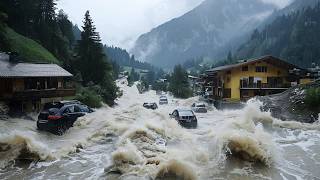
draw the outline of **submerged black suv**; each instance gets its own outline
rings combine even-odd
[[[62,102],[52,103],[48,103],[46,104],[41,112],[38,117],[37,126],[38,130],[51,132],[52,133],[58,135],[63,135],[67,129],[68,129],[73,126],[74,122],[80,117],[85,115],[85,114],[93,112],[93,110],[87,106],[78,101],[60,101]]]

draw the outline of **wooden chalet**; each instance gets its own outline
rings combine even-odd
[[[75,90],[74,85],[71,79],[73,75],[68,72],[59,66],[55,64],[42,64],[22,63],[13,61],[8,54],[0,53],[0,101],[3,101],[10,105],[10,107],[18,111],[38,111],[44,103],[62,100],[63,97],[71,96],[75,96]]]

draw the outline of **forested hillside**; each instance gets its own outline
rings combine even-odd
[[[148,64],[150,63],[142,62],[136,60],[134,55],[130,55],[126,50],[118,47],[108,46],[105,45],[104,48],[104,52],[109,55],[107,56],[111,59],[110,60],[116,63],[120,66],[127,66],[135,68],[149,70],[153,69],[152,65]]]
[[[92,19],[88,11],[86,12],[82,27],[82,31],[69,20],[67,15],[61,10],[57,13],[55,0],[2,0],[0,3],[0,40],[1,42],[0,51],[14,51],[20,53],[20,59],[27,61],[45,62],[56,63],[61,65],[70,72],[74,74],[75,81],[80,82],[78,85],[76,98],[84,102],[93,107],[97,107],[101,106],[100,100],[112,106],[117,95],[117,88],[114,81],[114,74],[112,66],[103,50],[103,46],[98,32],[97,32]]]
[[[161,67],[173,69],[174,65],[181,64],[190,59],[199,57],[203,57],[217,60],[225,57],[229,50],[237,47],[246,41],[247,36],[266,18],[274,11],[277,7],[272,4],[257,0],[206,0],[197,7],[180,17],[178,17],[155,28],[149,32],[140,36],[136,42],[131,52],[136,55],[139,59]]]
[[[72,26],[73,26],[67,15],[62,11],[56,14],[56,5],[55,1],[51,0],[2,0],[0,3],[0,10],[5,16],[4,22],[11,28],[18,33],[22,35],[35,41],[40,44],[55,56],[65,67],[69,67],[68,70],[70,70],[70,62],[69,62],[72,57],[72,49],[75,42],[74,33],[73,35]],[[22,55],[29,54],[33,54],[33,51],[29,52],[21,51],[21,49],[16,49],[13,45],[1,50],[6,51],[18,51]],[[38,61],[50,61],[49,58],[42,57],[44,59]],[[32,55],[30,58],[26,57],[28,61],[29,60],[34,60]],[[11,34],[6,40],[10,43]],[[18,40],[23,41],[21,36]]]
[[[276,56],[302,67],[310,67],[313,62],[320,64],[320,34],[319,36],[320,28],[320,2],[318,4],[312,7],[304,8],[298,11],[295,11],[287,15],[283,15],[278,17],[270,24],[263,29],[254,31],[249,41],[241,46],[235,54],[235,57],[238,59],[255,57],[265,55],[267,54]]]

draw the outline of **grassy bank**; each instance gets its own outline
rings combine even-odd
[[[38,43],[35,41],[19,34],[15,32],[15,31],[8,27],[5,27],[3,32],[1,32],[5,38],[10,47],[10,50],[13,51],[17,52],[23,57],[24,57],[27,62],[42,63],[51,63],[60,64],[60,62],[46,49]]]

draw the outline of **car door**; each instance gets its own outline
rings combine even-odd
[[[77,118],[80,117],[84,116],[85,114],[84,108],[79,105],[75,105],[74,107],[74,111],[75,115]]]
[[[177,110],[176,109],[173,113],[173,117],[177,120],[179,120],[179,114]]]
[[[75,120],[77,119],[77,115],[74,110],[74,108],[75,110],[74,105],[70,105],[66,108],[65,112],[66,111],[65,115],[67,116],[68,122],[68,123],[72,125]]]

